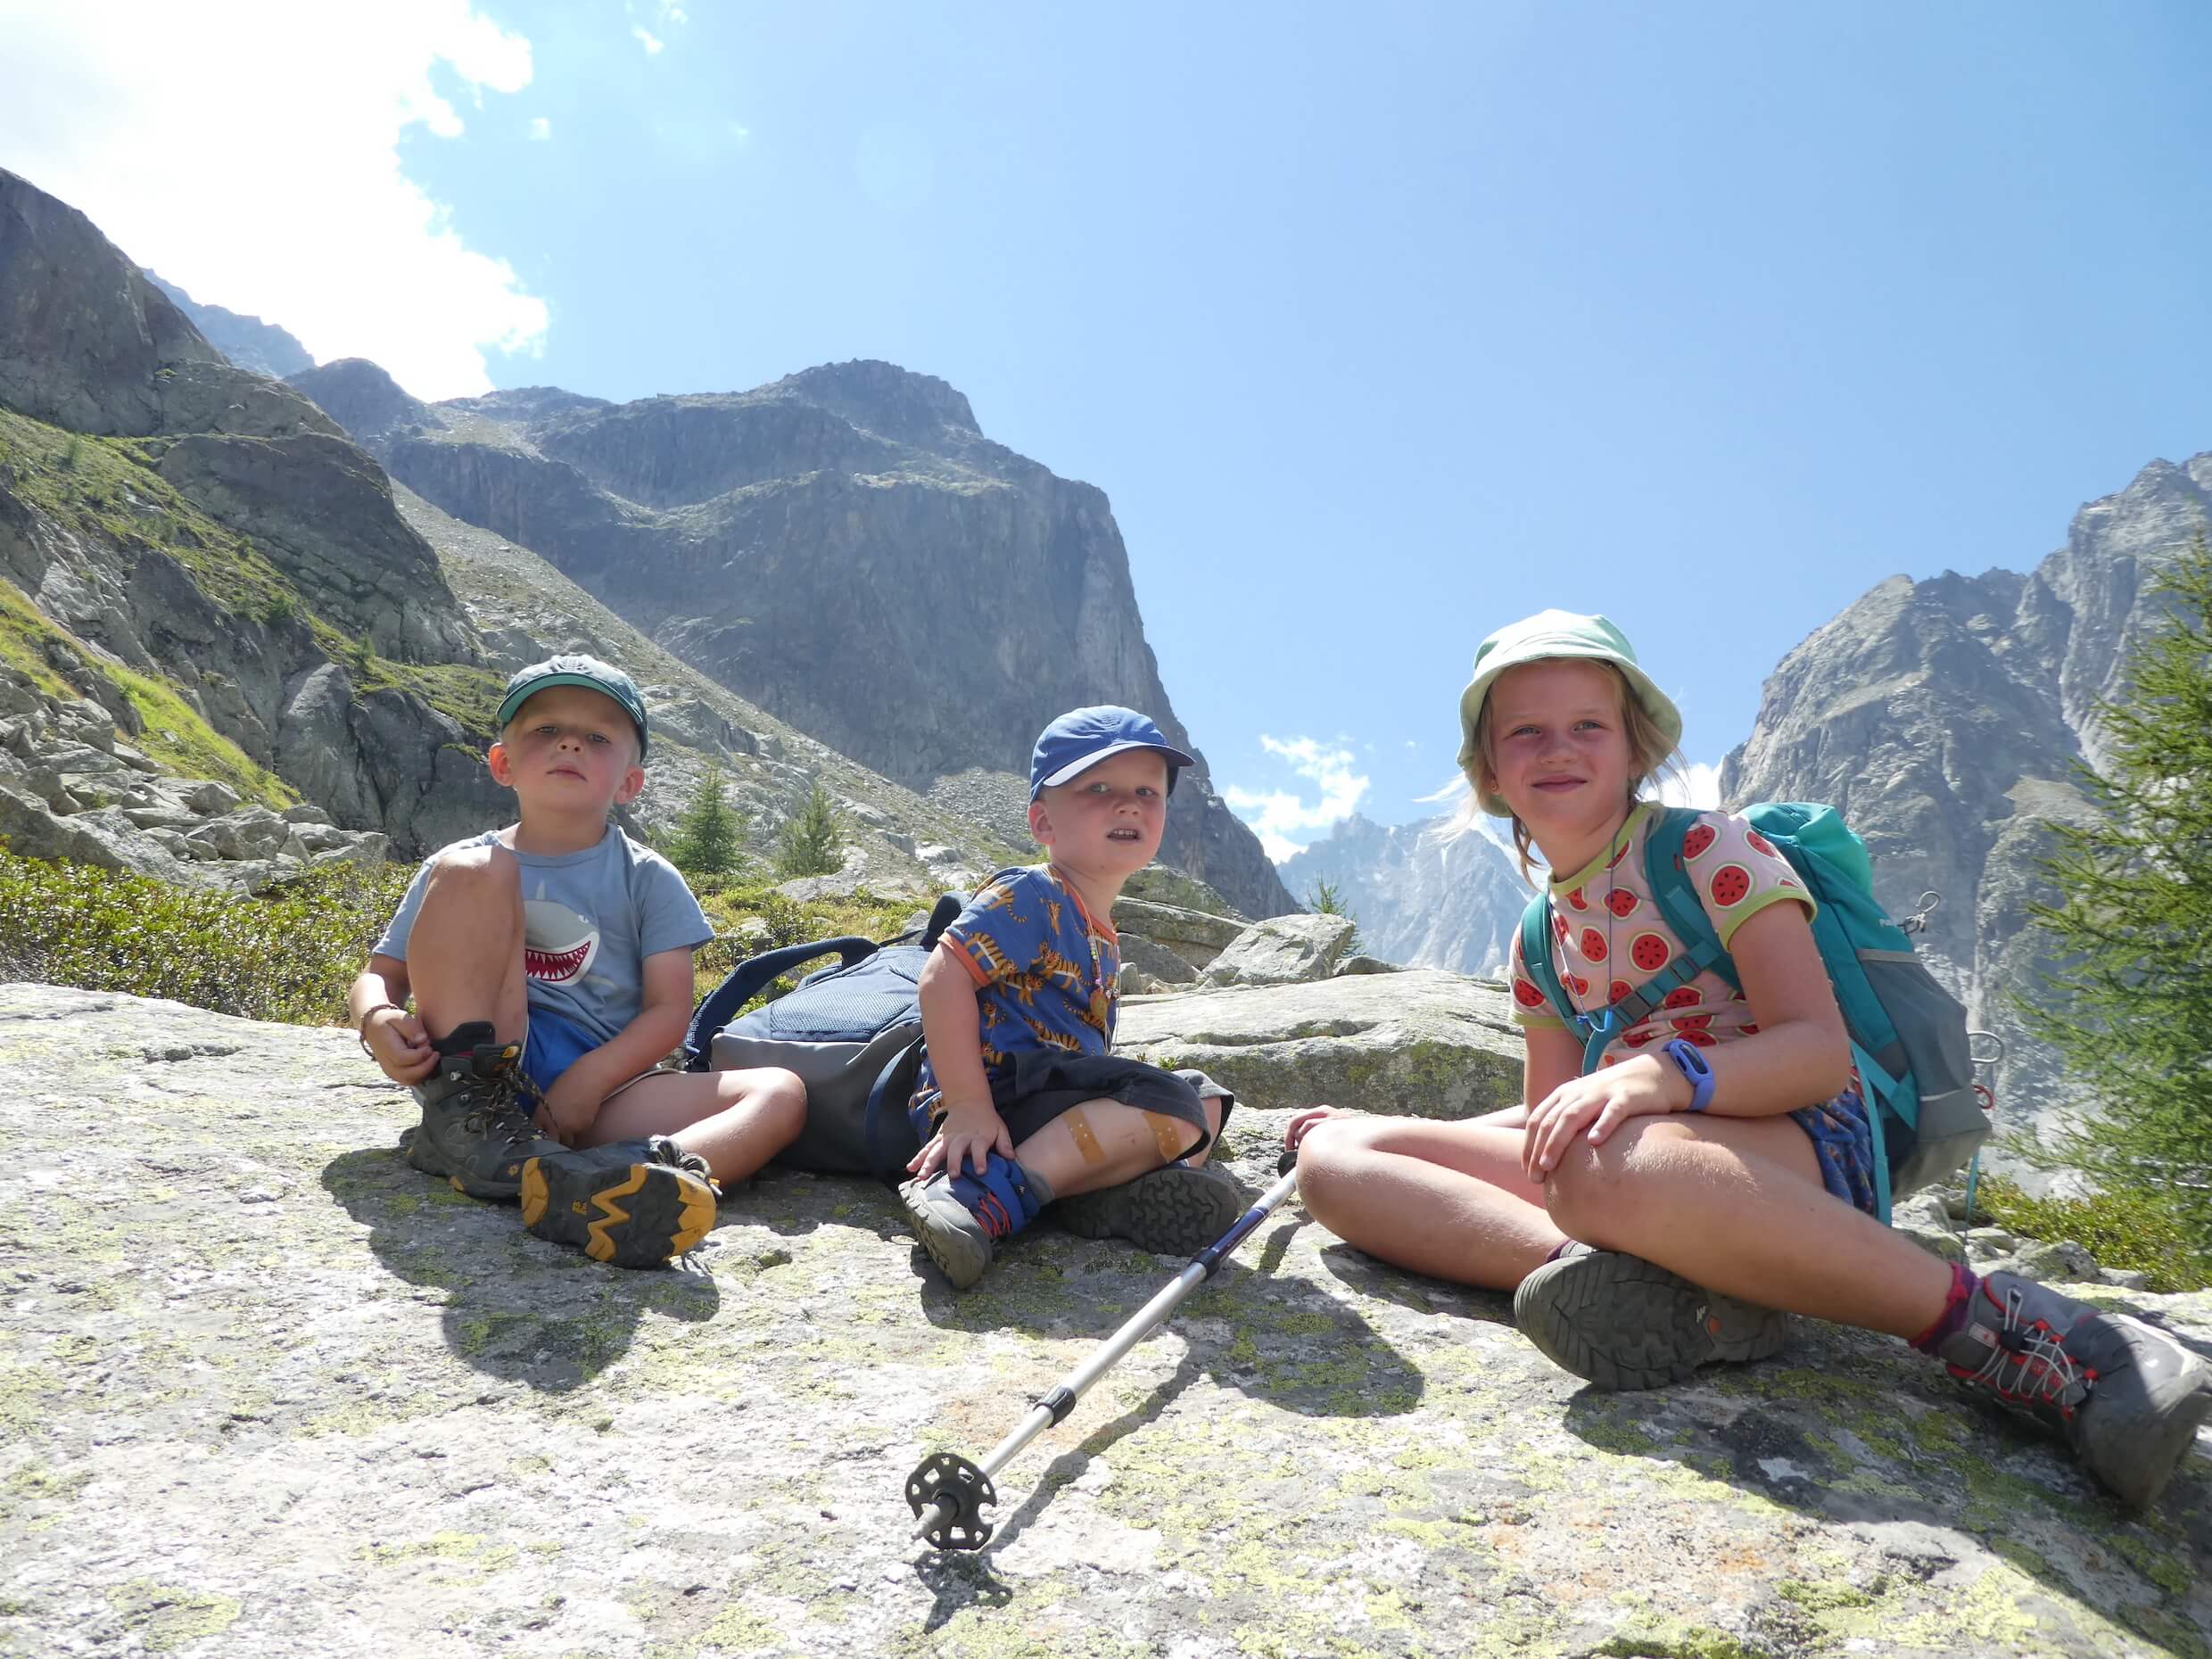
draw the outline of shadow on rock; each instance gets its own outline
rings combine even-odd
[[[932,1604],[922,1622],[923,1633],[933,1633],[969,1606],[978,1605],[994,1610],[1003,1610],[1012,1601],[1012,1588],[997,1576],[986,1556],[978,1552],[931,1552],[916,1564],[916,1577],[932,1597]],[[999,1539],[995,1538],[990,1548],[995,1548]]]
[[[1414,1410],[1424,1391],[1424,1377],[1362,1316],[1313,1283],[1272,1275],[1302,1219],[1277,1215],[1257,1234],[1257,1254],[1231,1258],[1211,1280],[1195,1288],[1167,1321],[1186,1344],[1185,1366],[1211,1377],[1217,1384],[1299,1415],[1337,1417],[1391,1416]],[[1101,1341],[1114,1333],[1188,1263],[1144,1252],[1118,1241],[1086,1241],[1043,1224],[1019,1238],[971,1291],[954,1296],[917,1246],[914,1254],[923,1313],[940,1328],[972,1333],[1009,1330]],[[1170,1383],[1135,1414],[1129,1428],[1151,1419],[1176,1391]]]
[[[590,1382],[629,1349],[640,1317],[649,1309],[687,1323],[709,1321],[719,1308],[719,1293],[711,1275],[681,1269],[629,1272],[602,1265],[576,1251],[535,1238],[523,1228],[516,1207],[471,1199],[409,1166],[398,1148],[366,1148],[341,1154],[324,1168],[321,1184],[355,1220],[369,1227],[369,1250],[392,1275],[423,1290],[418,1300],[440,1300],[444,1341],[454,1355],[476,1370],[549,1393],[566,1393]]]

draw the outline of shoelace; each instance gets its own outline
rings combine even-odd
[[[2073,1391],[2094,1381],[2094,1373],[2084,1370],[2065,1349],[2061,1339],[2044,1320],[2025,1321],[2020,1317],[2024,1294],[2018,1289],[2007,1289],[2004,1322],[1985,1361],[1969,1373],[1963,1373],[1969,1380],[1985,1382],[2002,1399],[2017,1402],[2052,1406],[2070,1418],[2079,1399]]]

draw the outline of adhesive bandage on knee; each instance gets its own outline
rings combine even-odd
[[[1179,1119],[1160,1113],[1145,1110],[1141,1113],[1151,1130],[1160,1156],[1164,1163],[1172,1163],[1184,1155],[1188,1149],[1189,1127]]]
[[[1104,1162],[1105,1155],[1084,1110],[1078,1106],[1065,1114],[1065,1119],[1078,1152],[1085,1166],[1095,1166]]]

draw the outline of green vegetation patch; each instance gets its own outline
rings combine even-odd
[[[505,686],[503,681],[488,669],[463,664],[410,664],[396,662],[376,654],[365,640],[350,635],[318,617],[311,617],[309,623],[318,643],[330,660],[346,668],[357,697],[386,689],[410,692],[458,723],[473,738],[488,744],[499,735],[493,719]]]
[[[897,935],[918,907],[911,899],[881,897],[863,888],[848,895],[801,901],[791,899],[754,873],[713,880],[693,879],[693,888],[717,935],[695,958],[696,1000],[719,986],[737,962],[770,950],[813,940],[850,936],[882,940]],[[836,962],[826,957],[772,983],[750,1007],[772,1001],[791,989],[805,972]]]
[[[21,858],[0,846],[0,978],[168,998],[227,1014],[316,1026],[343,1021],[345,990],[398,904],[413,871],[390,864],[368,874],[349,865],[316,872],[258,898],[181,887],[90,865]]]
[[[2015,1183],[2001,1176],[1983,1176],[1977,1187],[1977,1202],[2002,1227],[2026,1238],[2047,1240],[2070,1239],[2084,1245],[2102,1267],[2145,1273],[2147,1289],[2160,1292],[2194,1291],[2212,1286],[2212,1259],[2186,1217],[2156,1188],[2105,1191],[2086,1198],[2030,1197]]]

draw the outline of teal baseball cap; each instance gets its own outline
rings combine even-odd
[[[1679,743],[1683,724],[1678,708],[1641,668],[1624,633],[1605,616],[1549,609],[1492,632],[1476,649],[1473,677],[1462,694],[1459,706],[1462,739],[1457,762],[1463,772],[1469,772],[1478,756],[1475,728],[1489,689],[1502,673],[1522,664],[1551,658],[1580,658],[1609,664],[1622,673],[1643,710],[1663,736],[1670,749]],[[1495,817],[1512,817],[1512,809],[1501,796],[1486,793],[1478,796],[1483,810]]]
[[[643,760],[648,746],[648,714],[643,697],[634,681],[623,671],[587,655],[565,653],[518,671],[509,679],[495,715],[495,729],[503,730],[526,699],[539,691],[560,686],[574,686],[598,691],[617,703],[632,722],[638,736],[640,761]]]

